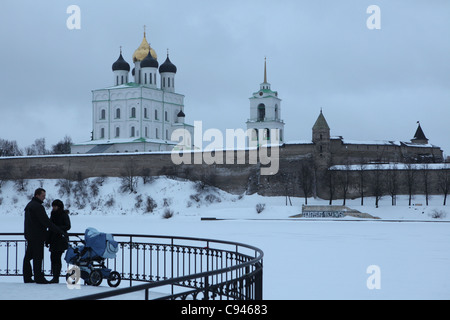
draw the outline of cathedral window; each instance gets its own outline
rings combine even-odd
[[[131,127],[131,137],[135,137],[135,127],[133,127],[135,126]]]
[[[100,120],[105,120],[106,118],[106,110],[104,109],[101,110],[101,115]]]
[[[131,118],[136,118],[136,109],[134,106],[131,110]]]
[[[170,78],[168,78],[168,86],[170,89],[171,83]]]
[[[155,120],[158,120],[158,110],[155,110]]]
[[[100,133],[100,137],[101,139],[105,138],[105,129],[103,128],[101,128]]]
[[[147,84],[147,75],[145,72],[144,77],[144,83]]]
[[[168,113],[169,112],[165,111],[165,120],[167,123],[168,119]]]
[[[116,111],[116,119],[120,119],[121,115],[120,108],[117,108]]]
[[[120,137],[120,128],[118,127],[116,127],[115,132],[115,137],[118,138]]]
[[[156,139],[159,139],[159,135],[158,128],[156,128]]]
[[[148,119],[146,118],[148,118],[148,113],[147,108],[144,108],[144,118]]]

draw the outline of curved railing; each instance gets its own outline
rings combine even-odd
[[[119,244],[119,251],[115,259],[107,260],[107,267],[119,272],[122,278],[122,286],[94,295],[80,297],[76,299],[101,299],[139,291],[143,293],[143,298],[149,299],[150,293],[158,299],[201,299],[262,300],[263,266],[263,252],[258,248],[244,244],[226,241],[207,239],[180,237],[124,234],[114,234],[114,238]],[[22,233],[0,233],[0,276],[22,276],[22,266],[26,243]],[[50,275],[50,265],[49,254],[46,254],[43,263],[43,270],[46,275]],[[71,243],[76,245],[79,241],[77,235],[83,238],[84,234],[70,233]],[[133,282],[142,282],[138,286]]]

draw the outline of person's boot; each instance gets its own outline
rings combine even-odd
[[[53,277],[51,281],[50,279],[50,283],[59,283],[59,279],[61,271],[62,265],[60,264],[55,263],[53,264],[52,265],[52,271]]]

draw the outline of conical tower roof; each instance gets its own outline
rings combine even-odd
[[[414,136],[413,140],[428,140],[425,135],[420,125],[420,122],[418,126],[418,127]]]
[[[328,130],[330,129],[324,116],[321,109],[320,114],[315,123],[313,127],[313,130]]]

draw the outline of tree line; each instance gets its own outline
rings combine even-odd
[[[425,163],[419,164],[415,163],[389,164],[359,164],[331,166],[325,170],[319,170],[312,159],[306,159],[301,161],[287,164],[286,169],[281,171],[278,176],[265,178],[265,182],[259,185],[261,192],[263,188],[276,188],[283,191],[286,197],[286,205],[292,204],[290,197],[304,197],[304,203],[308,204],[308,197],[319,197],[329,200],[330,206],[338,201],[344,206],[348,200],[358,198],[363,206],[367,197],[373,197],[375,201],[375,206],[378,207],[380,199],[384,197],[389,197],[393,207],[397,204],[398,195],[407,195],[409,204],[411,207],[415,195],[425,195],[425,205],[429,205],[432,195],[443,195],[443,205],[447,205],[447,198],[450,191],[450,163],[443,163],[436,167],[431,164]]]
[[[73,143],[71,137],[66,135],[64,138],[54,145],[47,149],[46,142],[46,138],[39,138],[35,140],[33,144],[24,148],[20,148],[15,140],[0,139],[0,157],[26,156],[39,155],[64,154],[71,154],[71,146]]]

